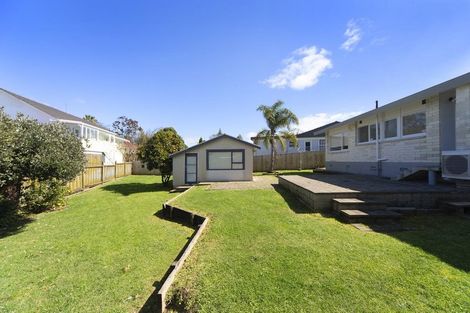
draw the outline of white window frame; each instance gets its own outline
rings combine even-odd
[[[390,118],[383,121],[383,139],[384,141],[397,139],[400,138],[401,131],[400,122],[400,118],[398,117],[393,117],[395,118]],[[396,136],[392,137],[386,137],[386,128],[385,123],[390,121],[394,121],[395,119],[397,127],[396,134]]]
[[[326,139],[319,139],[319,151],[325,151],[326,149]]]
[[[358,145],[373,143],[377,142],[376,141],[376,139],[371,139],[372,135],[373,132],[376,137],[377,132],[376,131],[376,130],[372,132],[371,129],[372,126],[378,127],[378,133],[379,141],[380,141],[382,137],[381,134],[381,130],[380,123],[372,123],[368,124],[359,124],[356,128],[357,137],[356,135],[356,141]],[[367,127],[368,133],[368,140],[366,141],[359,141],[360,138],[359,133],[359,129],[366,127]]]
[[[400,121],[400,132],[401,138],[405,139],[410,138],[414,138],[425,137],[427,134],[427,129],[428,121],[427,117],[426,110],[417,110],[419,111],[414,111],[406,112],[405,114],[401,114]],[[414,115],[416,114],[424,114],[425,118],[425,125],[424,130],[423,132],[405,135],[404,132],[405,130],[403,120],[406,116]]]
[[[348,145],[345,145],[345,138],[347,138],[344,133],[338,133],[340,134],[331,135],[327,136],[329,137],[328,150],[331,153],[335,153],[348,151],[349,149],[349,142]],[[331,142],[331,138],[333,137],[341,137],[342,144],[340,147],[340,149],[334,150],[330,150],[332,149]],[[343,148],[346,146],[348,148]]]

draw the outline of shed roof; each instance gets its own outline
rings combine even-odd
[[[340,127],[365,117],[373,113],[375,114],[390,109],[412,102],[422,100],[434,95],[445,92],[470,83],[470,72],[462,75],[425,89],[418,92],[395,101],[389,103],[376,109],[371,110],[362,114],[356,116],[334,125],[329,126],[324,129],[325,131],[333,128]]]
[[[252,147],[255,148],[260,149],[260,147],[259,146],[245,141],[232,136],[226,134],[222,134],[222,135],[215,137],[201,143],[195,145],[183,150],[177,152],[170,155],[170,157],[173,157],[182,153],[188,152],[212,142],[216,141],[223,138],[228,138],[235,141],[239,142]]]

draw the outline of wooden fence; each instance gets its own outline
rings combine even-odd
[[[276,155],[275,170],[287,170],[310,169],[319,168],[325,166],[325,153],[320,151],[312,151],[308,152],[290,153],[284,154],[280,154]],[[253,163],[253,168],[255,172],[264,172],[270,170],[271,155],[261,155],[259,156],[254,156]]]
[[[67,184],[71,192],[75,192],[83,189],[87,187],[91,187],[120,177],[127,176],[132,174],[132,162],[127,162],[125,163],[118,163],[111,165],[104,165],[86,166],[84,171],[73,180]]]

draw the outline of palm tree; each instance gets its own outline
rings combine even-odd
[[[256,137],[262,139],[264,144],[267,149],[271,146],[271,160],[270,171],[273,172],[274,170],[275,157],[277,142],[281,145],[282,150],[286,151],[286,140],[291,141],[296,147],[297,143],[297,139],[295,134],[290,129],[291,124],[298,125],[299,122],[297,117],[293,112],[288,109],[283,107],[283,102],[279,100],[271,106],[261,105],[257,108],[257,111],[261,111],[267,123],[267,127],[259,132]]]
[[[83,118],[85,120],[91,123],[92,124],[96,125],[100,125],[100,124],[95,116],[86,114]]]

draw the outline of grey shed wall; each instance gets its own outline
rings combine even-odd
[[[198,157],[197,172],[198,170],[198,182],[231,181],[251,181],[253,178],[253,155],[254,149],[253,147],[242,142],[231,139],[227,137],[221,138],[195,148],[191,149],[185,153],[181,153],[173,157],[173,186],[175,187],[180,186],[185,184],[185,154],[188,153],[196,153]],[[241,170],[207,170],[206,157],[206,151],[214,149],[241,149],[245,151],[245,169]]]

